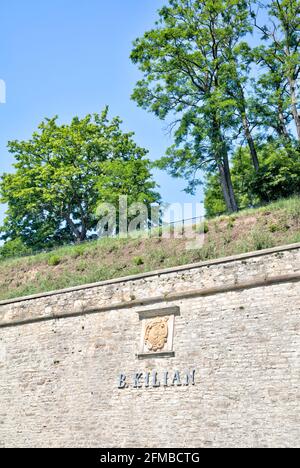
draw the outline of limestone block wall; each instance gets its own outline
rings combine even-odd
[[[192,265],[14,300],[0,302],[0,447],[297,447],[300,439],[300,319],[300,244]],[[174,307],[179,311],[174,318],[173,354],[158,352],[153,356],[139,356],[144,314],[159,315]],[[195,370],[195,381],[185,385],[186,374],[190,375]],[[120,389],[120,374],[125,375],[128,386]],[[133,385],[138,374],[138,385]],[[180,375],[180,382],[173,375]]]

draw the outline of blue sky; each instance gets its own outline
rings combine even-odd
[[[0,173],[11,171],[12,157],[6,150],[7,141],[13,139],[28,139],[44,117],[51,117],[58,114],[62,122],[68,122],[75,115],[83,116],[88,113],[100,111],[108,103],[111,115],[120,115],[124,122],[123,129],[135,131],[137,143],[149,149],[151,159],[155,159],[163,155],[166,148],[172,141],[163,128],[167,125],[138,107],[129,99],[135,83],[140,76],[136,66],[130,63],[129,57],[132,41],[146,30],[152,27],[156,16],[156,10],[165,2],[161,0],[89,0],[85,2],[81,0],[1,0],[0,57],[0,79],[5,80],[7,88],[7,101],[5,105],[0,104]],[[156,171],[155,176],[161,187],[160,192],[166,202],[198,202],[202,200],[201,190],[195,198],[182,192],[185,185],[183,181],[171,179],[166,173]],[[0,205],[0,224],[3,218],[4,207]]]

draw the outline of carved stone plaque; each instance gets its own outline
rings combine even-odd
[[[167,342],[168,334],[168,324],[169,318],[160,318],[151,320],[146,327],[145,334],[145,342],[147,346],[149,351],[157,351],[162,350]]]
[[[142,322],[140,345],[139,353],[137,355],[140,359],[150,357],[161,357],[166,356],[170,357],[174,356],[173,346],[174,330],[175,316],[180,314],[179,307],[165,307],[167,308],[145,310],[139,312],[140,321]]]

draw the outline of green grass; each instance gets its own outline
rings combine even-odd
[[[165,239],[167,229],[161,228],[152,232],[153,237],[145,239],[143,235],[130,239],[108,238],[78,245],[60,247],[54,251],[25,257],[0,260],[0,300],[2,300],[84,284],[176,266],[263,249],[285,244],[300,242],[300,197],[279,201],[257,209],[246,210],[231,216],[221,216],[190,227],[197,234],[205,232],[205,242],[202,248],[186,250],[187,240],[180,230],[173,229],[171,238]]]

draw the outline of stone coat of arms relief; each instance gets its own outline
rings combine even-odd
[[[145,343],[149,351],[157,352],[163,350],[167,342],[169,333],[168,326],[169,318],[158,318],[153,320],[146,326],[145,335]]]
[[[141,323],[141,331],[139,352],[137,353],[137,357],[141,359],[149,357],[174,357],[173,345],[175,318],[175,316],[180,315],[180,309],[176,306],[169,307],[163,307],[160,309],[152,309],[140,311],[138,312]]]

